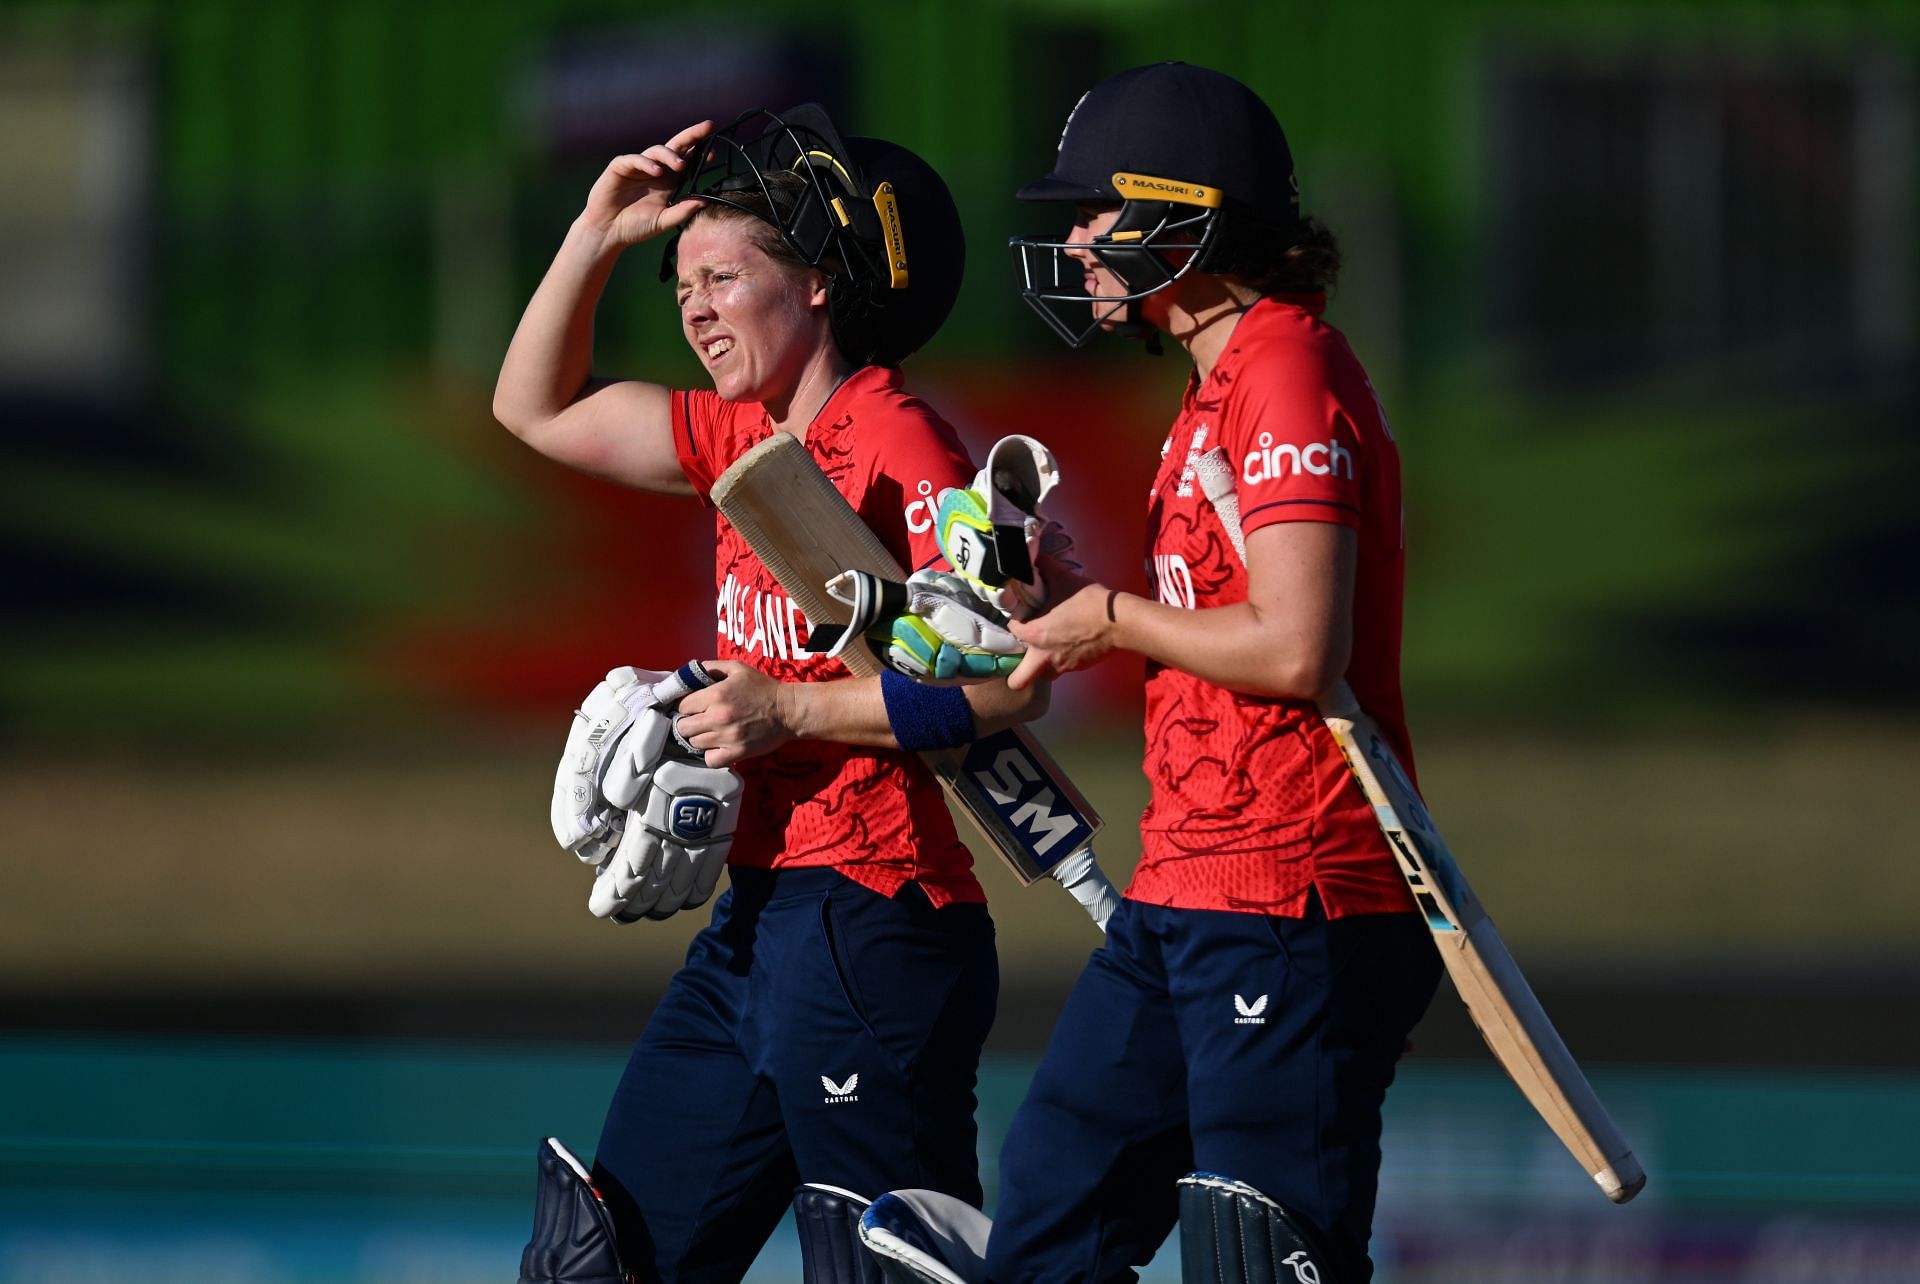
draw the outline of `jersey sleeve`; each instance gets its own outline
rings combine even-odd
[[[872,457],[859,512],[908,573],[943,564],[935,533],[939,493],[946,488],[970,486],[977,470],[952,427],[922,405],[891,415],[877,441],[878,449]]]
[[[709,490],[724,466],[721,438],[728,421],[728,404],[711,390],[671,390],[669,394],[672,434],[677,458],[684,474],[694,487],[701,502],[710,505]]]
[[[1361,524],[1364,469],[1369,461],[1355,424],[1328,384],[1327,374],[1316,362],[1303,360],[1276,364],[1260,371],[1259,378],[1244,375],[1225,425],[1225,446],[1234,463],[1243,530],[1247,533],[1280,522],[1314,521],[1356,527]]]

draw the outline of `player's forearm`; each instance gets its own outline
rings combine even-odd
[[[1113,644],[1225,688],[1268,697],[1314,700],[1340,680],[1350,659],[1350,641],[1321,621],[1259,611],[1250,602],[1193,610],[1176,608],[1122,592],[1114,600]]]
[[[898,747],[889,723],[879,678],[848,678],[840,681],[783,684],[780,691],[787,703],[785,721],[795,738],[883,748]]]
[[[963,690],[973,716],[976,738],[982,738],[1044,716],[1050,705],[1051,683],[1043,681],[1017,691],[1010,688],[1003,679],[966,686]]]
[[[528,305],[515,332],[497,380],[493,408],[497,420],[523,439],[556,417],[579,397],[591,377],[594,313],[618,256],[618,249],[608,249],[603,235],[575,222]]]
[[[787,684],[781,689],[790,702],[787,720],[796,738],[884,748],[898,748],[879,677],[819,683]],[[972,715],[976,734],[982,737],[1040,717],[1047,711],[1051,684],[1040,683],[1021,691],[1012,691],[1003,680],[970,685],[962,689]]]

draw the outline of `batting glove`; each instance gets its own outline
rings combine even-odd
[[[556,776],[550,814],[551,829],[560,845],[590,865],[601,866],[619,843],[622,808],[609,805],[601,789],[616,750],[633,727],[656,705],[654,686],[670,674],[625,666],[612,670],[576,709]]]
[[[686,760],[668,749],[668,755],[629,777],[643,782],[628,811],[618,847],[597,873],[588,909],[597,916],[628,923],[644,918],[663,919],[680,910],[698,907],[711,897],[729,853],[737,821],[743,782],[735,772]]]
[[[928,569],[915,573],[903,584],[858,571],[845,572],[827,585],[828,594],[850,607],[852,617],[846,626],[825,626],[812,632],[808,646],[838,656],[853,637],[861,637],[887,666],[922,683],[951,684],[985,681],[1012,673],[1026,647],[1007,630],[1005,616],[957,575]]]
[[[942,491],[934,525],[936,540],[951,569],[1003,613],[1014,618],[1029,618],[1044,605],[1047,592],[1037,564],[1048,555],[1073,568],[1071,537],[1041,511],[1041,501],[1058,485],[1059,473],[1051,452],[1037,440],[1016,434],[997,442],[970,488]]]

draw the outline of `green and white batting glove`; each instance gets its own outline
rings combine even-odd
[[[941,491],[935,524],[935,538],[950,567],[989,602],[1009,617],[1024,619],[1036,613],[1045,603],[1046,589],[1038,566],[1042,557],[1051,557],[1077,569],[1072,557],[1073,542],[1060,525],[1046,518],[1040,504],[1059,482],[1059,471],[1050,450],[1033,438],[1013,434],[996,443],[970,488]]]
[[[950,685],[991,680],[1011,673],[1026,649],[1006,628],[1006,617],[959,576],[930,569],[914,573],[904,584],[859,571],[845,572],[827,585],[828,594],[852,610],[847,626],[821,626],[810,635],[808,648],[837,657],[854,637],[861,637],[885,665],[919,682]]]

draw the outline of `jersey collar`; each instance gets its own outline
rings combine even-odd
[[[1203,384],[1196,371],[1191,371],[1182,405],[1189,408],[1205,386],[1219,381],[1222,375],[1238,365],[1241,353],[1248,340],[1260,337],[1291,316],[1301,314],[1318,318],[1324,311],[1327,297],[1322,293],[1277,293],[1261,297],[1240,317],[1228,342]]]
[[[897,368],[868,365],[852,371],[832,390],[808,426],[808,432],[844,427],[851,422],[851,416],[843,413],[861,399],[876,392],[892,391],[901,388],[902,374]]]

